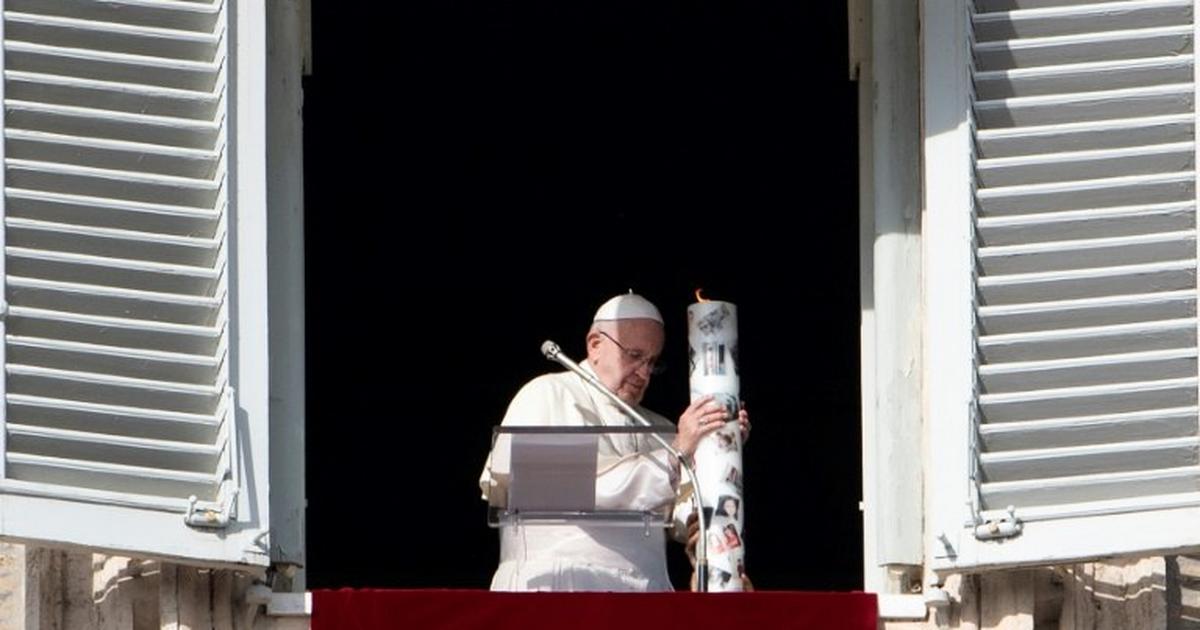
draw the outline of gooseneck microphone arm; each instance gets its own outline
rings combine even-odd
[[[695,470],[686,456],[656,432],[648,435],[669,452],[679,463],[691,482],[698,509],[699,538],[696,548],[697,591],[706,593],[708,578],[707,543],[708,526],[704,517],[698,480]],[[548,340],[541,345],[541,351],[546,358],[557,362],[578,375],[587,383],[614,402],[624,413],[643,426],[650,427],[658,427],[620,398],[592,374],[582,368],[578,364],[562,353],[560,347],[552,341]]]

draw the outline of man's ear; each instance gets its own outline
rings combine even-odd
[[[601,336],[598,331],[592,330],[587,335],[585,339],[586,343],[587,353],[589,359],[593,358],[594,354],[597,352],[602,341]]]

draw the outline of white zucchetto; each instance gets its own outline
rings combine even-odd
[[[592,321],[604,321],[634,319],[651,319],[665,325],[660,313],[655,305],[640,295],[631,292],[630,293],[613,297],[600,306]]]

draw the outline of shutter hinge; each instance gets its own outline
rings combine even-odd
[[[974,534],[977,540],[991,540],[1015,537],[1021,534],[1024,525],[1015,515],[1015,509],[1012,505],[1006,509],[1006,515],[1000,518],[977,522],[974,529]]]

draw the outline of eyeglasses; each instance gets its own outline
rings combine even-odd
[[[657,357],[646,356],[644,352],[640,350],[630,350],[625,347],[613,337],[603,331],[596,331],[598,332],[617,346],[628,360],[632,362],[639,368],[644,365],[648,367],[651,375],[659,375],[665,371],[666,365]]]

